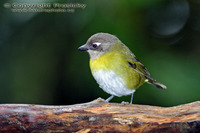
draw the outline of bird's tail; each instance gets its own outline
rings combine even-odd
[[[156,87],[160,89],[166,89],[168,88],[164,85],[158,82],[157,81],[150,78],[147,78],[147,83],[148,83],[155,86]]]

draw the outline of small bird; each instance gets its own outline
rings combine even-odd
[[[150,74],[143,64],[138,60],[134,54],[130,51],[128,47],[124,44],[115,36],[108,33],[96,33],[89,38],[86,43],[78,48],[78,50],[82,51],[86,51],[89,53],[90,59],[90,66],[91,72],[93,76],[101,88],[106,92],[111,95],[107,100],[106,98],[106,102],[108,102],[115,96],[119,97],[128,95],[132,95],[131,98],[130,104],[132,104],[134,92],[139,87],[145,82],[149,83],[160,89],[166,89],[166,86],[154,80],[150,77]]]

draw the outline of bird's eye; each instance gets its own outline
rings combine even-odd
[[[92,47],[95,48],[96,48],[100,45],[102,44],[98,42],[94,42],[93,44],[92,42]]]
[[[92,44],[93,48],[97,48],[97,44]]]

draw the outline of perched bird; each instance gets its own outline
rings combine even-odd
[[[89,53],[90,59],[90,68],[93,76],[101,88],[106,92],[112,95],[105,101],[109,102],[114,96],[122,97],[120,96],[132,95],[131,98],[130,104],[132,104],[134,92],[139,87],[145,82],[149,83],[153,85],[158,88],[165,89],[166,89],[166,86],[154,80],[150,77],[150,74],[145,67],[136,57],[129,49],[129,48],[120,41],[116,36],[106,33],[96,33],[89,38],[86,43],[78,48],[78,50],[82,51],[86,51]]]

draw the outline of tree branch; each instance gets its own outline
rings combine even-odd
[[[0,132],[7,132],[5,133],[12,132],[42,132],[40,133],[49,132],[76,132],[80,133],[97,132],[160,132],[168,132],[173,133],[178,132],[182,133],[187,132],[200,132],[200,101],[173,107],[159,107],[144,105],[127,104],[111,103],[105,103],[104,100],[98,99],[88,103],[64,106],[46,106],[40,105],[18,104],[0,104]]]

